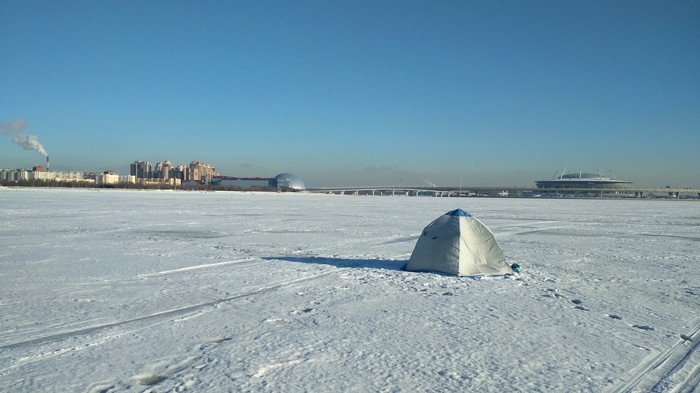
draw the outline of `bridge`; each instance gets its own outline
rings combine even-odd
[[[463,197],[570,197],[625,198],[643,198],[647,197],[664,198],[700,198],[700,188],[568,188],[500,187],[432,187],[376,186],[374,187],[343,187],[309,188],[308,192],[347,195],[401,196]]]

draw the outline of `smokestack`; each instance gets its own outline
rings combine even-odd
[[[49,162],[49,157],[47,154],[46,159],[46,171],[48,172],[50,171]]]

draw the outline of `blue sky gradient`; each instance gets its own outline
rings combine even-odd
[[[16,119],[26,120],[25,134],[35,134],[51,157],[52,169],[128,172],[128,164],[136,160],[210,163],[229,176],[271,176],[283,172],[295,172],[310,186],[351,185],[459,185],[533,185],[534,180],[550,178],[558,168],[609,171],[640,186],[700,186],[700,23],[700,2],[694,1],[244,1],[4,1],[0,6],[0,123],[4,124],[0,142],[0,167],[15,168],[43,164],[43,156],[14,144],[8,124]]]

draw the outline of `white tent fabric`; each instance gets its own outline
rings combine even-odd
[[[426,227],[419,238],[405,269],[411,271],[431,271],[460,276],[473,276],[496,274],[512,274],[513,272],[508,263],[492,232],[482,223],[468,212],[458,209],[449,212],[435,220]]]

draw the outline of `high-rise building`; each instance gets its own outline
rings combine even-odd
[[[210,182],[214,176],[218,176],[218,174],[213,166],[209,164],[192,161],[189,167],[191,176],[190,180]]]
[[[163,164],[160,162],[157,162],[153,171],[153,178],[158,179],[163,179]]]
[[[152,169],[151,164],[147,161],[136,161],[131,164],[131,170],[130,174],[138,179],[148,179],[152,178]]]
[[[215,176],[220,176],[212,165],[196,161],[192,161],[189,165],[180,165],[175,168],[169,159],[162,162],[157,162],[153,168],[148,161],[136,161],[131,164],[131,169],[130,174],[137,179],[143,179],[147,180],[154,179],[163,180],[174,179],[178,179],[184,182],[188,181],[203,182],[210,183]]]
[[[163,164],[162,174],[162,178],[164,179],[168,179],[172,177],[172,171],[173,167],[172,163],[168,160],[165,160]]]
[[[190,180],[191,178],[190,173],[190,169],[188,166],[184,165],[178,165],[174,170],[175,174],[174,175],[175,178],[179,179],[184,182]]]
[[[172,164],[169,160],[165,160],[163,163],[159,162],[156,164],[152,174],[152,178],[157,179],[168,179],[172,178],[174,174],[173,172],[173,168]]]

